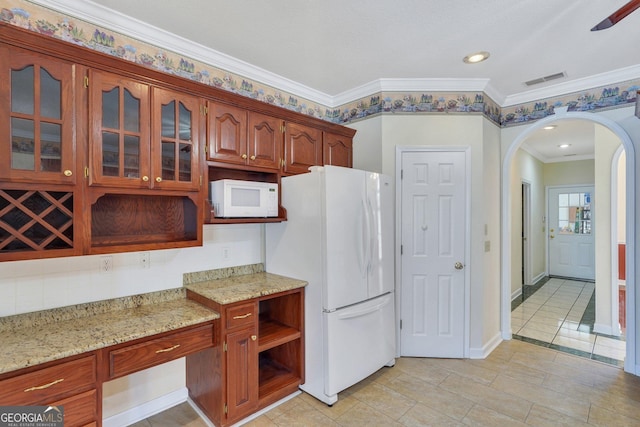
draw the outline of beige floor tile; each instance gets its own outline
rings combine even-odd
[[[397,420],[401,417],[412,407],[416,404],[416,401],[390,388],[380,384],[375,383],[364,388],[353,394],[354,398],[374,408],[394,420]]]
[[[403,426],[400,423],[390,418],[367,404],[360,402],[336,420],[340,426],[349,427],[349,426],[358,427],[366,426],[377,427],[384,427]]]
[[[270,418],[265,415],[262,415],[242,425],[245,427],[275,427],[279,426],[270,419]]]
[[[448,372],[430,363],[428,359],[415,357],[404,357],[397,359],[396,364],[392,369],[400,373],[404,373],[413,376],[423,381],[434,384],[438,384],[445,379],[448,374]]]
[[[337,427],[340,425],[320,412],[312,409],[310,405],[298,405],[274,418],[270,418],[271,421],[278,426],[289,427],[289,426],[294,427],[298,426],[303,427],[312,427],[316,426],[321,427]]]
[[[452,373],[444,382],[440,384],[440,387],[449,391],[460,395],[470,400],[487,408],[500,413],[516,420],[524,421],[533,403],[519,397],[498,391],[488,386],[460,376]]]
[[[596,345],[609,347],[621,350],[625,350],[626,348],[626,342],[622,340],[615,339],[602,336],[598,336],[596,341]]]
[[[587,423],[576,419],[549,408],[540,405],[534,404],[526,420],[526,424],[543,427],[550,427],[567,426],[571,427],[590,426]]]
[[[488,426],[495,427],[518,426],[526,426],[523,422],[515,420],[505,415],[493,410],[480,405],[475,405],[469,412],[466,417],[462,420],[464,424],[471,426]]]
[[[640,418],[633,418],[624,415],[615,410],[611,410],[603,408],[597,405],[591,405],[589,416],[589,424],[597,426],[636,426],[640,425]]]
[[[455,420],[425,405],[418,403],[407,412],[399,421],[403,425],[407,427],[422,427],[427,426],[450,427],[456,427],[465,426],[460,422]]]
[[[473,402],[458,395],[441,388],[437,386],[407,375],[402,375],[395,380],[389,387],[398,392],[441,413],[453,419],[460,420],[464,417],[474,404]]]
[[[622,350],[613,348],[606,346],[598,345],[597,342],[593,349],[593,353],[597,355],[606,357],[617,360],[624,361],[626,354],[626,350]]]
[[[427,359],[432,366],[440,368],[474,380],[481,383],[487,384],[491,383],[498,373],[496,370],[483,366],[479,366],[470,362],[469,360],[455,359]]]
[[[338,401],[330,406],[323,402],[308,394],[303,392],[303,393],[299,395],[299,398],[310,405],[314,409],[334,420],[356,405],[359,401],[351,395],[347,395],[339,394]]]
[[[542,386],[521,383],[500,374],[492,384],[491,387],[501,391],[530,401],[537,404],[548,407],[562,413],[586,422],[588,418],[589,408],[589,402],[582,401],[569,395],[553,391]]]

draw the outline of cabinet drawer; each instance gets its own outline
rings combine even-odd
[[[97,419],[97,391],[94,389],[84,393],[54,402],[48,402],[49,405],[56,406],[62,406],[64,409],[64,427],[77,427],[86,425]]]
[[[31,405],[50,402],[88,389],[95,388],[96,378],[96,357],[92,355],[84,358],[63,363],[0,381],[0,405]]]
[[[109,351],[109,379],[115,378],[170,361],[209,347],[213,346],[213,327],[210,323],[193,329],[175,333],[159,338],[115,350]]]
[[[229,329],[235,328],[241,326],[247,326],[253,324],[257,324],[258,306],[256,302],[251,302],[235,306],[226,309],[226,328]]]

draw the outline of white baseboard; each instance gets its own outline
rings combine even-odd
[[[482,348],[470,348],[469,355],[469,359],[485,359],[503,340],[501,335],[502,334],[498,332],[494,337],[487,342]]]
[[[543,272],[533,278],[532,281],[533,284],[535,284],[540,280],[546,276],[546,274],[547,273]]]
[[[103,427],[117,427],[128,426],[186,401],[188,397],[188,389],[184,386],[183,388],[167,394],[121,413],[110,417],[103,420]]]
[[[515,300],[518,297],[522,295],[522,289],[521,287],[516,290],[517,291],[512,292],[511,297],[511,301]]]

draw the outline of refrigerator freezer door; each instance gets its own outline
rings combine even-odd
[[[325,369],[325,395],[322,400],[330,400],[334,395],[367,377],[385,365],[393,366],[395,354],[394,301],[394,294],[390,293],[369,301],[329,313],[324,313],[326,354]]]
[[[367,211],[367,204],[365,188],[365,172],[360,170],[330,166],[323,167],[325,200],[324,213],[324,224],[326,271],[325,286],[323,290],[324,310],[333,310],[369,299],[367,284],[367,272],[369,245],[365,239],[369,232],[366,224],[365,215]]]
[[[392,190],[389,176],[370,172],[366,172],[366,179],[367,204],[370,230],[369,234],[370,238],[368,281],[368,298],[372,298],[394,290],[394,227]]]

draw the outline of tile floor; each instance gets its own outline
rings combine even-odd
[[[251,427],[294,426],[464,426],[640,426],[640,378],[627,374],[617,367],[518,340],[504,341],[484,360],[409,358],[399,358],[395,367],[382,369],[368,378],[341,393],[336,404],[329,407],[304,393],[286,402],[246,424]],[[135,427],[163,427],[172,426],[207,427],[187,402],[135,424]]]
[[[525,295],[524,300],[512,310],[511,321],[514,338],[525,341],[622,367],[625,354],[625,344],[624,337],[612,337],[592,332],[595,318],[594,293],[595,284],[586,282],[556,278],[550,278],[530,295]]]

